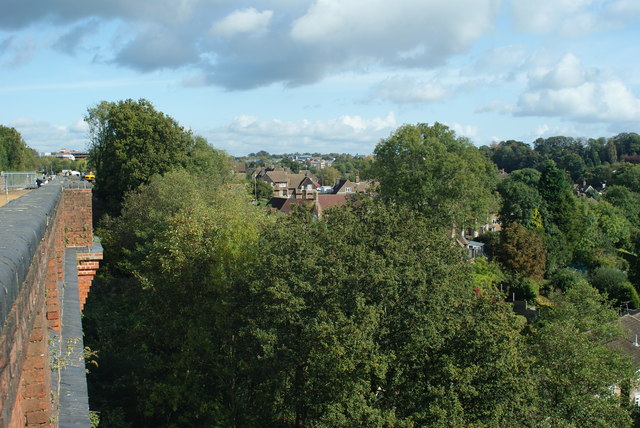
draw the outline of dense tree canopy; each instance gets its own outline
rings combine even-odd
[[[634,136],[587,140],[558,137],[537,140],[534,149],[512,140],[479,150],[441,123],[403,126],[377,145],[371,169],[369,159],[344,155],[324,178],[363,170],[381,183],[377,193],[325,211],[320,219],[301,209],[288,216],[270,215],[249,202],[253,195],[271,190],[228,185],[228,156],[187,132],[144,100],[103,103],[88,112],[95,166],[101,166],[100,192],[123,208],[104,220],[100,231],[105,249],[105,265],[87,302],[84,319],[87,344],[100,352],[100,366],[90,373],[91,400],[106,426],[366,427],[469,426],[631,426],[630,411],[611,391],[613,385],[623,385],[634,375],[629,361],[605,344],[619,336],[612,305],[627,300],[640,304],[635,288],[639,235],[635,167],[627,163],[601,165],[613,151],[632,152]],[[489,213],[499,213],[503,230],[483,237],[493,259],[469,261],[451,235],[451,227],[484,223]],[[571,180],[599,175],[610,177],[610,192],[600,201],[573,193]],[[509,295],[545,304],[537,320],[516,315],[500,289],[509,287]],[[493,157],[510,169],[509,178],[499,180]]]
[[[380,194],[384,199],[408,206],[419,211],[441,226],[450,228],[454,223],[460,227],[485,222],[489,214],[497,210],[497,199],[494,191],[498,180],[496,167],[479,152],[466,138],[458,137],[445,125],[436,122],[434,125],[422,124],[402,126],[388,138],[380,142],[375,149],[374,176],[380,183]]]
[[[614,322],[617,318],[616,312],[609,307],[609,302],[584,280],[577,282],[563,293],[553,295],[554,307],[546,310],[542,320],[534,326],[533,333],[528,338],[531,352],[534,359],[533,371],[537,387],[536,401],[545,426],[631,426],[631,419],[623,398],[614,394],[611,387],[615,385],[623,386],[633,375],[631,361],[605,345],[622,333]]]
[[[188,168],[195,173],[200,173],[212,179],[228,172],[223,166],[227,159],[223,152],[217,151],[208,145],[204,139],[195,137],[181,126],[173,119],[156,110],[150,102],[143,99],[136,101],[129,99],[124,101],[114,102],[103,102],[88,110],[85,120],[89,125],[91,137],[90,150],[91,161],[96,173],[97,192],[105,203],[107,212],[113,214],[119,212],[121,203],[125,194],[148,182],[154,174],[163,174],[177,168]]]
[[[529,145],[519,141],[510,140],[504,141],[492,146],[489,150],[491,160],[495,163],[498,168],[510,172],[526,168],[534,168],[540,159],[539,153],[534,151]]]
[[[37,156],[35,152],[27,146],[19,132],[15,129],[0,125],[0,171],[20,171],[29,168],[33,168]]]

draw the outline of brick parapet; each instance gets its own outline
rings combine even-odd
[[[92,252],[93,238],[91,218],[91,189],[63,189],[60,184],[53,183],[33,191],[0,209],[0,427],[43,427],[56,426],[55,419],[57,403],[52,400],[51,385],[52,370],[48,347],[49,331],[61,331],[62,286],[64,279],[63,259],[66,246],[88,247],[88,253],[79,255],[78,278],[83,287],[80,307],[84,304],[94,274],[102,257],[101,249]]]
[[[78,274],[78,288],[80,305],[80,309],[83,310],[93,279],[99,267],[99,261],[103,259],[102,249],[99,243],[94,243],[93,247],[86,252],[78,252],[76,257]]]

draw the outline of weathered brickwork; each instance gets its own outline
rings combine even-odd
[[[62,214],[64,218],[64,232],[65,246],[70,247],[87,247],[91,246],[93,240],[92,221],[92,193],[91,189],[65,189],[62,198]]]
[[[0,281],[6,294],[0,298],[12,302],[11,306],[5,306],[2,310],[0,337],[0,427],[56,427],[57,401],[52,391],[52,376],[59,376],[58,368],[52,367],[49,351],[50,332],[60,332],[64,327],[61,323],[64,276],[63,261],[65,247],[91,247],[93,239],[92,224],[91,189],[57,189],[45,186],[0,209]],[[95,251],[91,253],[78,253],[78,274],[80,306],[84,305],[93,278],[103,254]],[[36,230],[30,233],[28,226],[33,224]],[[24,217],[37,213],[33,219]],[[45,209],[39,210],[40,205],[46,205]],[[20,250],[14,250],[13,245],[17,245]]]

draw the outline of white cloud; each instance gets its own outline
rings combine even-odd
[[[70,148],[81,150],[86,148],[88,143],[88,128],[85,122],[80,119],[68,125],[60,124],[53,124],[42,121],[38,121],[28,117],[21,117],[14,120],[10,121],[9,126],[14,127],[22,136],[28,146],[39,152],[51,152],[56,151],[62,148]]]
[[[498,10],[499,0],[451,0],[447,2],[438,2],[419,0],[399,0],[392,2],[385,0],[316,0],[305,15],[293,22],[291,33],[293,40],[307,44],[321,46],[341,54],[351,51],[357,51],[360,55],[378,58],[386,62],[402,62],[430,64],[438,63],[450,55],[464,51],[493,25],[492,21]]]
[[[297,121],[287,121],[278,119],[260,120],[256,117],[243,115],[237,116],[226,126],[203,133],[206,137],[218,147],[224,149],[233,154],[239,155],[263,149],[273,153],[280,153],[302,151],[332,152],[336,151],[352,153],[369,154],[381,138],[387,137],[397,126],[394,114],[390,112],[386,116],[367,118],[355,115],[345,115],[330,120],[318,121],[301,120]]]
[[[453,122],[455,123],[447,124],[458,136],[462,136],[471,139],[473,139],[477,137],[479,133],[479,127],[472,125],[465,125]]]
[[[253,8],[246,8],[248,9],[238,10],[232,13],[221,20],[213,24],[211,28],[211,32],[217,35],[225,37],[231,37],[240,34],[245,33],[256,35],[260,35],[266,32],[269,24],[273,15],[273,10],[267,10],[260,12]]]
[[[537,32],[543,33],[551,31],[558,27],[561,23],[569,17],[579,13],[591,4],[594,0],[551,0],[519,1],[517,0],[512,2],[511,6],[512,12],[512,18],[515,26],[522,31]]]
[[[533,140],[540,138],[545,138],[562,135],[569,136],[582,136],[589,135],[589,132],[585,132],[585,127],[581,126],[579,129],[574,126],[570,125],[564,125],[560,126],[554,125],[550,125],[546,123],[542,123],[529,132],[528,136]]]
[[[408,77],[395,76],[386,79],[375,86],[372,91],[371,98],[389,101],[399,104],[412,103],[421,103],[439,101],[445,99],[449,93],[442,85],[434,82],[426,82]]]
[[[640,99],[621,81],[616,79],[600,80],[597,72],[586,70],[578,57],[567,53],[555,67],[548,69],[537,69],[529,74],[529,88],[519,96],[517,115],[528,116],[555,116],[572,120],[627,123],[640,120]]]
[[[614,28],[618,28],[633,24],[640,16],[640,3],[636,0],[547,0],[525,1],[514,0],[511,7],[514,26],[521,31],[539,33],[545,33],[554,32],[564,36],[577,37]]]
[[[624,83],[616,80],[611,80],[604,82],[587,82],[579,86],[556,89],[549,89],[534,91],[528,91],[522,94],[519,100],[519,115],[556,116],[585,121],[622,122],[640,121],[640,98],[636,97]]]
[[[473,67],[474,72],[489,73],[499,73],[503,74],[520,65],[524,59],[526,54],[526,50],[524,46],[516,45],[509,45],[505,46],[501,46],[490,49],[484,53],[476,62]]]
[[[529,82],[532,87],[554,89],[573,87],[577,87],[585,83],[587,76],[587,72],[584,68],[580,59],[576,56],[570,53],[565,55],[554,67],[550,68],[540,67],[533,70],[529,73]]]

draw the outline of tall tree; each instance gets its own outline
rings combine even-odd
[[[531,168],[535,167],[540,157],[538,153],[533,150],[529,145],[519,141],[510,140],[503,141],[496,145],[491,145],[491,159],[499,168],[509,172],[525,168]]]
[[[633,192],[624,186],[610,186],[605,194],[605,200],[620,209],[621,213],[632,223],[635,228],[640,228],[640,194]]]
[[[469,267],[444,234],[433,232],[429,222],[418,214],[403,207],[386,207],[379,203],[362,200],[349,207],[328,211],[321,221],[313,221],[303,213],[283,220],[282,227],[268,230],[255,264],[259,270],[248,273],[247,286],[240,287],[244,328],[239,338],[242,366],[249,368],[239,426],[432,426],[446,424],[456,426],[509,424],[526,407],[530,388],[521,351],[523,322],[504,305],[474,294]],[[274,271],[274,265],[288,268]]]
[[[203,141],[196,139],[173,119],[156,110],[149,101],[142,99],[138,101],[129,99],[118,103],[104,101],[88,110],[85,120],[89,125],[91,137],[90,149],[91,159],[96,171],[96,182],[98,195],[105,201],[107,212],[114,214],[119,214],[121,203],[126,193],[149,181],[154,174],[163,174],[171,170],[188,166],[190,162],[198,169],[207,168],[203,160]],[[194,155],[190,161],[190,155]]]
[[[503,203],[499,214],[502,225],[506,226],[514,222],[520,223],[528,228],[540,227],[542,220],[541,211],[543,211],[544,203],[536,187],[530,186],[509,176],[498,185],[498,190],[502,198]]]
[[[380,183],[380,195],[384,199],[412,207],[441,226],[450,228],[454,224],[460,227],[486,221],[490,212],[497,212],[497,199],[494,191],[498,178],[495,165],[484,157],[466,138],[457,137],[454,131],[439,122],[432,125],[422,124],[406,125],[399,128],[388,138],[380,142],[375,149],[374,176]]]
[[[620,336],[620,331],[615,322],[617,315],[610,307],[608,301],[583,279],[576,282],[564,293],[551,296],[554,304],[534,327],[528,339],[531,353],[534,359],[534,373],[538,389],[536,403],[540,413],[540,419],[548,426],[632,426],[628,407],[619,405],[623,399],[613,393],[612,387],[628,382],[633,377],[633,370],[629,360],[605,344]]]
[[[233,358],[234,312],[230,298],[233,286],[250,264],[262,217],[249,202],[243,187],[214,186],[183,170],[155,177],[149,182],[126,196],[121,216],[106,221],[99,232],[104,244],[110,282],[115,288],[104,287],[96,291],[104,303],[123,305],[116,310],[109,306],[100,306],[90,299],[86,308],[88,326],[87,340],[94,349],[99,349],[107,363],[92,372],[89,383],[92,391],[97,390],[96,399],[108,397],[116,402],[101,403],[110,421],[114,407],[123,409],[125,418],[135,426],[228,426],[230,422],[230,387],[233,383]],[[115,320],[118,329],[111,326],[111,311],[118,314]]]
[[[36,156],[35,152],[27,146],[19,132],[15,129],[0,125],[0,171],[21,170],[34,167]]]
[[[515,222],[510,224],[501,232],[499,248],[494,249],[494,253],[501,264],[510,271],[521,276],[541,279],[545,273],[546,255],[543,240],[537,232],[528,230],[519,223]]]

